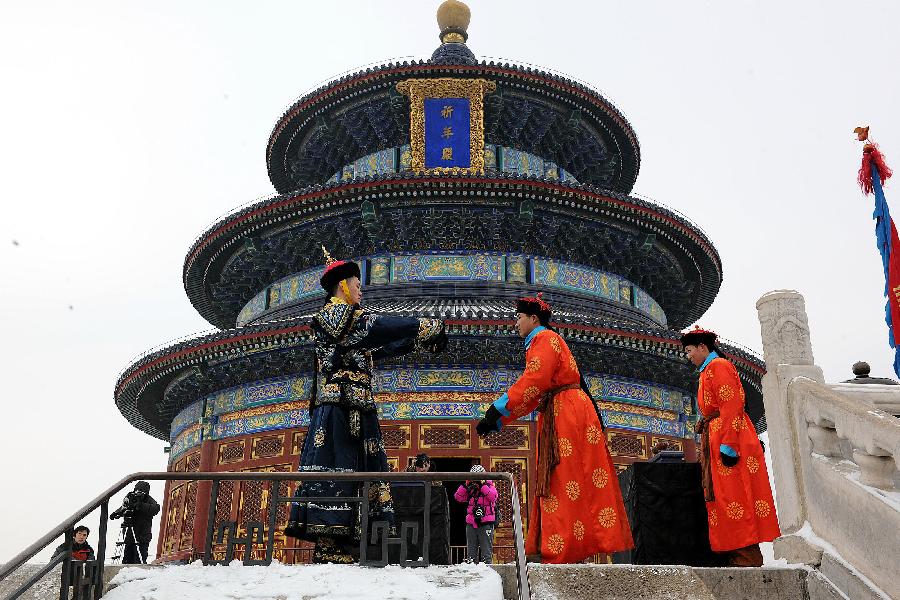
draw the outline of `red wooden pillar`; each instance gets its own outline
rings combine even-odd
[[[158,560],[162,555],[167,528],[168,510],[171,481],[165,481],[164,494],[161,505],[161,516],[159,525],[159,529],[157,537],[156,560]],[[167,471],[170,472],[174,470],[174,461],[168,465]]]
[[[196,498],[193,523],[193,537],[191,547],[191,560],[203,557],[207,529],[207,521],[209,515],[212,481],[197,481]],[[200,447],[200,464],[198,468],[198,472],[209,472],[213,470],[214,462],[214,444],[212,440],[204,439]]]

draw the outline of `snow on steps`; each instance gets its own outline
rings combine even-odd
[[[352,565],[284,565],[277,563],[267,566],[243,566],[238,560],[227,566],[204,567],[199,561],[191,564],[147,571],[123,569],[110,583],[110,591],[103,597],[109,600],[279,600],[355,600],[364,598],[402,600],[501,600],[503,596],[501,577],[487,565],[464,564],[413,569],[391,565],[384,568],[362,568]]]
[[[482,565],[437,566],[426,569],[362,569],[358,567],[333,565],[252,567],[234,566],[206,568],[196,564],[174,567],[143,567],[143,572],[132,567],[108,566],[104,574],[114,579],[105,597],[111,600],[131,599],[154,600],[332,600],[389,597],[396,600],[496,600],[517,598],[514,565],[495,565],[492,570]],[[624,599],[683,600],[838,599],[846,596],[827,593],[816,576],[817,572],[802,568],[716,569],[672,566],[593,565],[530,565],[528,570],[533,600],[601,600]],[[25,600],[43,600],[58,597],[58,571],[47,576]],[[0,585],[0,599],[8,593],[10,581],[2,581]],[[40,565],[28,565],[36,570]]]

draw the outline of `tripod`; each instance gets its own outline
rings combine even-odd
[[[112,564],[146,564],[146,557],[140,550],[134,531],[133,523],[126,521],[121,525],[120,532],[115,547],[115,551],[112,557]]]

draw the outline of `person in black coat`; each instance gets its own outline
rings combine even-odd
[[[122,526],[125,531],[125,546],[122,564],[131,564],[146,563],[150,542],[152,538],[152,521],[154,516],[160,512],[160,505],[149,495],[150,489],[149,483],[145,481],[138,481],[133,491],[128,494],[124,500],[122,506],[110,515],[111,519],[125,518]]]

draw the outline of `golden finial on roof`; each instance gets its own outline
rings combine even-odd
[[[469,7],[459,0],[445,0],[439,7],[437,11],[437,19],[440,30],[439,37],[442,43],[465,43],[467,39],[467,29],[470,23],[471,13]]]

